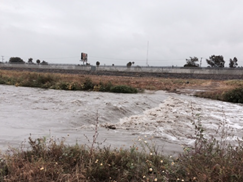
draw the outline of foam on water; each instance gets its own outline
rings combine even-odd
[[[164,140],[171,141],[182,144],[189,144],[193,143],[193,136],[195,131],[193,122],[201,122],[203,127],[205,130],[205,136],[210,136],[210,134],[215,133],[220,130],[219,126],[224,125],[227,129],[233,131],[228,135],[236,135],[236,137],[229,137],[228,140],[235,140],[236,138],[241,136],[241,131],[243,127],[243,121],[242,119],[243,113],[238,111],[243,109],[242,105],[240,105],[204,99],[194,98],[193,97],[189,98],[184,96],[174,95],[174,97],[169,97],[161,104],[157,107],[144,111],[143,114],[122,118],[119,122],[115,124],[116,128],[120,130],[128,130],[142,134],[149,134],[154,136],[159,137]]]

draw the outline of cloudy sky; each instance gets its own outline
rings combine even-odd
[[[243,66],[243,0],[0,0],[0,52],[1,60],[8,61],[10,57],[21,57],[25,62],[30,58],[44,60],[50,63],[75,64],[81,64],[80,59],[81,52],[88,53],[88,62],[94,65],[98,61],[103,65],[125,65],[130,61],[135,62],[135,65],[145,66],[147,64],[150,66],[183,66],[188,58],[195,56],[202,60],[202,66],[207,66],[205,59],[209,58],[212,55],[223,55],[226,62],[225,66],[227,66],[230,58],[237,57],[239,66]]]

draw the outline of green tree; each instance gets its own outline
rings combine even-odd
[[[28,61],[29,64],[33,64],[33,58],[29,58]]]
[[[40,60],[38,58],[36,61],[37,64],[40,64]]]
[[[207,63],[210,67],[214,67],[223,68],[225,63],[223,56],[217,56],[213,55],[210,57],[208,58],[210,59],[206,59]]]
[[[231,58],[229,62],[229,67],[232,68],[236,68],[238,65],[237,61],[238,63],[238,61],[236,57],[234,57],[233,60]]]
[[[25,63],[21,58],[17,57],[12,57],[9,59],[9,63],[14,63],[21,64]]]
[[[99,68],[100,63],[98,60],[96,63],[97,68],[98,66]]]
[[[129,62],[128,61],[127,66],[129,69],[132,65],[133,64],[135,63],[133,62]]]
[[[199,67],[199,64],[197,64],[198,60],[198,58],[196,57],[190,57],[190,59],[186,59],[186,63],[187,62],[184,66],[185,67]]]
[[[47,62],[43,60],[40,64],[43,65],[48,65],[48,63]]]

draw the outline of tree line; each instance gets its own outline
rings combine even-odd
[[[216,55],[218,56],[213,55],[208,58],[210,59],[206,59],[206,61],[208,65],[208,67],[217,68],[224,68],[225,66],[225,61],[222,55]],[[187,59],[186,60],[187,63],[183,66],[186,67],[199,67],[198,61],[200,60],[196,57],[189,57],[191,58]],[[229,60],[229,68],[237,68],[238,66],[238,61],[236,57],[233,57],[235,58]]]
[[[206,59],[206,61],[208,65],[208,67],[217,68],[224,68],[225,66],[225,61],[222,55],[216,55],[218,56],[213,55],[208,58],[210,59]],[[188,59],[186,59],[186,65],[185,63],[184,67],[200,67],[199,63],[198,65],[199,59],[196,57],[191,57]],[[9,59],[9,63],[14,63],[23,64],[27,62],[23,61],[24,60],[18,57],[12,57]],[[237,68],[238,66],[238,61],[236,57],[233,57],[235,58],[229,60],[229,68]],[[36,63],[33,62],[33,58],[29,58],[27,63],[29,64],[35,64],[48,65],[48,62],[47,62],[43,60],[42,62],[38,59],[37,58]],[[129,62],[125,65],[129,68],[135,63],[133,62]],[[96,63],[97,68],[100,64],[100,63],[98,60]],[[111,65],[114,66],[114,65],[115,64]]]
[[[25,64],[26,62],[22,59],[19,57],[12,57],[9,59],[9,63],[12,63],[15,64],[13,63],[18,64]],[[36,61],[36,64],[46,65],[48,65],[48,62],[47,62],[43,60],[42,63],[38,58]],[[35,64],[33,61],[33,58],[29,58],[27,63],[30,64]]]

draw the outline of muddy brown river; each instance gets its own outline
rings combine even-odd
[[[34,138],[43,137],[60,139],[64,138],[67,144],[71,145],[76,143],[90,145],[97,124],[99,136],[96,141],[103,145],[113,147],[123,147],[128,148],[132,145],[140,145],[140,142],[151,143],[155,143],[164,154],[172,155],[182,151],[182,145],[193,145],[194,140],[193,137],[195,131],[191,121],[200,121],[205,129],[205,136],[209,137],[213,135],[220,138],[215,134],[219,126],[225,125],[231,133],[226,139],[231,142],[242,137],[243,121],[243,106],[239,104],[235,104],[199,98],[181,94],[169,93],[162,91],[147,91],[137,94],[122,94],[95,92],[73,91],[65,91],[0,85],[0,148],[2,152],[11,147],[18,147],[23,144],[28,147],[27,142],[30,135]]]

